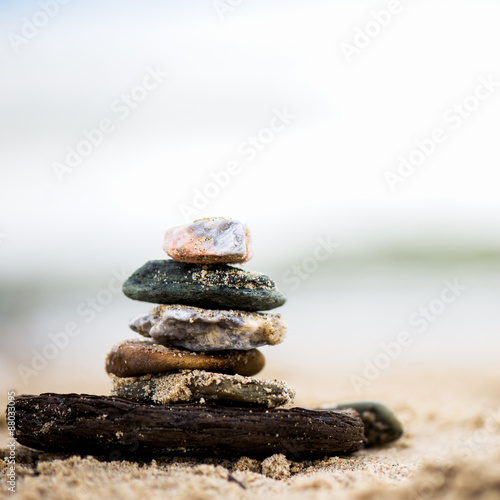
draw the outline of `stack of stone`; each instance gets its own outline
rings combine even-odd
[[[112,395],[138,401],[161,404],[183,403],[249,405],[273,408],[293,403],[294,391],[284,383],[276,380],[265,380],[252,377],[262,370],[265,360],[257,346],[275,345],[283,341],[287,327],[280,315],[261,312],[283,305],[286,299],[269,277],[228,265],[246,262],[251,258],[251,241],[247,226],[239,221],[225,218],[209,218],[166,230],[163,248],[172,259],[151,261],[136,271],[123,285],[123,291],[129,298],[159,304],[151,311],[132,320],[129,327],[149,340],[128,340],[114,347],[107,357],[106,369],[113,381]]]
[[[354,402],[326,409],[278,408],[293,402],[294,391],[283,382],[254,378],[264,365],[264,356],[255,348],[281,343],[287,328],[280,316],[261,312],[283,305],[285,298],[269,277],[229,265],[246,262],[251,256],[249,231],[244,224],[230,219],[203,219],[188,225],[167,230],[163,248],[172,259],[147,262],[124,283],[123,291],[129,298],[158,304],[152,311],[133,320],[129,326],[148,339],[126,341],[114,347],[107,357],[106,369],[113,381],[112,397],[81,394],[49,394],[18,396],[15,402],[15,437],[20,444],[44,451],[142,458],[173,453],[185,455],[266,457],[281,452],[295,460],[310,459],[355,452],[366,446],[382,445],[401,437],[402,427],[390,410],[377,402]]]

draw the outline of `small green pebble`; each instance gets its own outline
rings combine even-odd
[[[354,402],[342,403],[331,409],[352,409],[359,413],[365,427],[365,436],[367,440],[366,447],[381,446],[399,439],[403,433],[403,428],[401,423],[394,414],[387,406],[380,402],[374,401],[358,401]]]

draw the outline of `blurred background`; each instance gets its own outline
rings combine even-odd
[[[148,260],[166,257],[161,247],[164,229],[206,216],[227,216],[247,222],[253,234],[254,258],[243,267],[270,275],[289,298],[280,311],[289,322],[289,337],[281,346],[262,349],[268,361],[264,376],[303,377],[325,372],[338,380],[367,379],[369,364],[389,378],[401,371],[456,364],[466,369],[496,365],[500,343],[500,206],[499,189],[500,61],[498,57],[500,4],[488,1],[458,2],[216,0],[173,2],[19,0],[0,2],[0,187],[0,377],[3,386],[25,392],[66,390],[78,392],[110,391],[103,360],[114,343],[137,336],[128,329],[128,320],[152,306],[125,298],[116,285]],[[61,333],[76,323],[79,333],[65,342]],[[406,332],[412,344],[394,348],[401,332]],[[362,393],[369,396],[377,381],[374,376]],[[387,344],[394,346],[387,365]]]

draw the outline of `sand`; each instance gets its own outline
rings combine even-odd
[[[392,373],[377,380],[361,397],[355,395],[345,373],[339,371],[305,376],[294,371],[273,372],[272,376],[286,380],[297,389],[296,405],[313,406],[356,399],[380,399],[395,411],[405,427],[405,436],[389,447],[366,450],[344,457],[327,457],[323,460],[298,462],[291,461],[280,455],[275,455],[261,461],[243,457],[232,460],[207,460],[169,457],[146,462],[109,461],[102,462],[90,457],[39,454],[17,446],[17,497],[25,499],[87,499],[118,498],[122,500],[139,498],[156,499],[295,499],[435,499],[500,499],[500,375],[485,369],[465,370],[460,367],[430,370],[427,365],[400,373]],[[6,462],[0,462],[0,498],[8,498],[13,495],[6,488]],[[80,392],[106,393],[110,390],[97,384],[93,389],[87,380],[74,389]],[[0,445],[5,447],[7,431],[3,416],[0,425]],[[60,392],[72,392],[62,385],[52,389]]]

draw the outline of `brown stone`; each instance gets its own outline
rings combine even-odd
[[[251,376],[261,371],[265,363],[265,359],[262,353],[255,349],[244,351],[223,351],[208,353],[190,351],[172,347],[167,347],[150,341],[130,340],[114,346],[106,359],[106,371],[119,377],[126,377],[160,373],[172,370],[202,370],[213,372]]]

